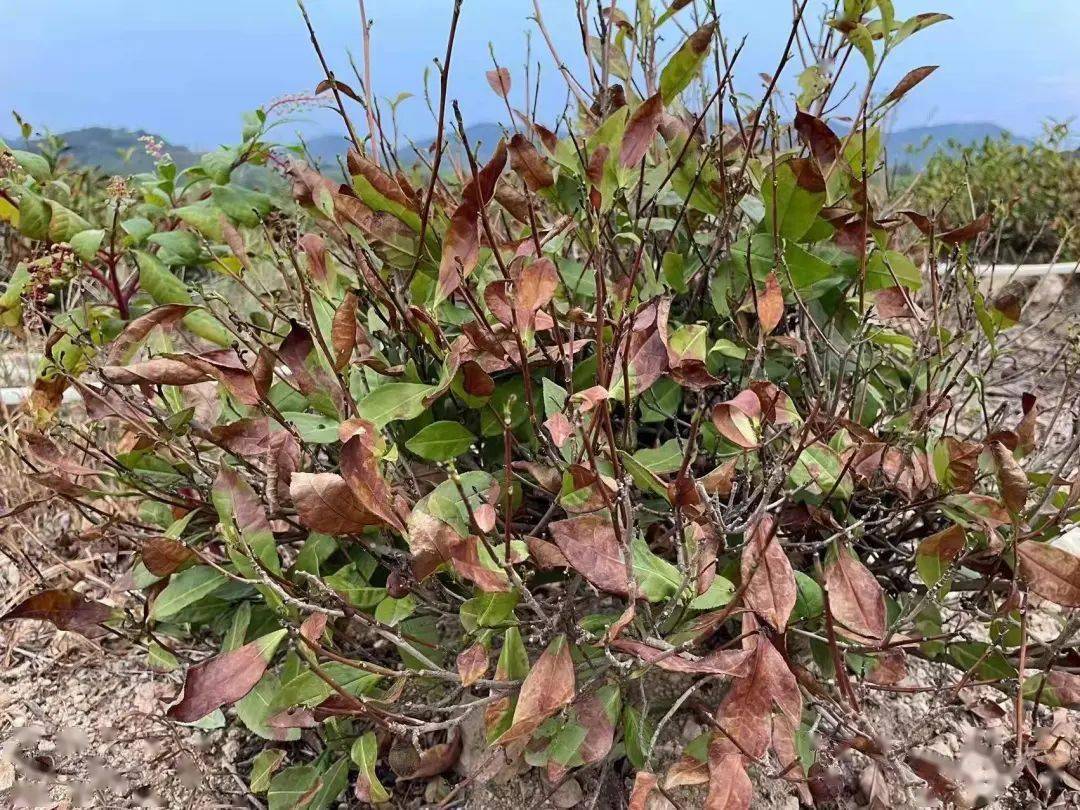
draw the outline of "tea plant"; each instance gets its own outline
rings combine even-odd
[[[748,808],[751,776],[784,780],[808,803],[834,798],[833,762],[850,748],[869,756],[879,802],[914,771],[944,800],[951,788],[929,760],[884,746],[859,712],[862,689],[909,690],[916,658],[953,666],[951,689],[988,683],[1016,702],[1012,758],[1023,764],[1041,707],[1078,705],[1080,678],[1067,666],[1073,613],[1056,644],[1032,647],[1024,629],[1033,599],[1080,607],[1080,560],[1060,538],[1077,515],[1076,436],[1051,444],[1038,435],[1036,397],[991,412],[980,379],[1009,346],[1008,331],[1020,317],[1015,298],[984,295],[970,267],[992,224],[981,211],[968,222],[891,209],[882,178],[880,120],[933,69],[917,68],[884,92],[876,83],[883,60],[943,14],[897,19],[889,0],[846,0],[815,36],[798,3],[783,54],[755,100],[736,90],[733,70],[743,46],[726,41],[711,3],[609,5],[581,26],[590,61],[584,76],[560,68],[573,102],[558,121],[541,122],[511,99],[518,76],[496,63],[485,78],[507,104],[506,135],[481,162],[447,89],[461,2],[455,5],[434,111],[439,136],[414,166],[401,165],[369,83],[345,84],[328,71],[316,92],[341,114],[350,138],[346,184],[272,143],[265,111],[246,118],[241,141],[180,172],[163,154],[153,173],[74,188],[72,171],[38,154],[6,150],[0,216],[19,231],[9,249],[21,257],[0,300],[4,326],[45,343],[21,446],[31,477],[84,516],[97,536],[133,554],[128,602],[114,609],[69,586],[42,590],[2,617],[43,619],[86,635],[123,635],[143,646],[155,667],[184,669],[184,690],[167,712],[176,721],[214,726],[230,717],[270,743],[255,759],[250,786],[274,807],[329,807],[348,787],[361,802],[450,801],[520,760],[544,772],[550,793],[571,777],[593,774],[592,804],[612,790],[640,809],[654,791],[678,803],[685,786],[703,785],[708,808]],[[829,125],[845,68],[863,75],[853,126]],[[235,179],[248,164],[277,166],[292,194],[253,192]],[[480,714],[484,749],[471,772],[454,777],[467,722]],[[706,729],[673,763],[659,751],[687,715]],[[779,89],[799,53],[805,61],[794,100]],[[217,655],[183,653],[213,637]],[[82,409],[62,407],[64,392],[77,392]]]

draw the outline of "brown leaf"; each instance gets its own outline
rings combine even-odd
[[[506,592],[511,589],[507,575],[503,572],[493,570],[482,563],[479,556],[479,537],[471,536],[453,544],[450,548],[450,563],[458,574],[474,583],[483,592]]]
[[[573,425],[565,415],[561,412],[557,412],[544,421],[544,425],[547,429],[556,447],[562,448],[568,439],[573,435],[574,431]]]
[[[544,570],[556,568],[570,568],[569,562],[558,547],[553,543],[529,535],[526,540],[530,558],[534,561],[539,569]]]
[[[142,561],[149,572],[158,577],[165,577],[179,570],[195,559],[197,555],[189,548],[177,540],[163,536],[147,539],[143,544],[141,550]]]
[[[880,290],[874,295],[874,304],[879,317],[886,320],[891,319],[899,319],[916,318],[920,315],[917,307],[904,287],[896,286]]]
[[[489,534],[496,525],[497,515],[495,508],[490,503],[484,503],[473,510],[473,517],[475,526],[481,534]]]
[[[959,557],[966,547],[966,535],[963,527],[954,524],[924,539],[919,545],[917,551],[917,556],[925,556],[936,557],[946,565]]]
[[[522,135],[518,133],[513,136],[509,146],[511,167],[522,179],[530,191],[536,192],[554,185],[554,178],[551,168],[533,145]]]
[[[220,654],[189,668],[186,674],[183,695],[180,701],[169,708],[168,716],[181,722],[195,722],[216,709],[239,700],[249,693],[264,674],[277,643],[286,631],[282,630],[251,642],[231,651]],[[278,640],[269,645],[268,640],[274,637]]]
[[[1021,575],[1033,592],[1045,599],[1059,605],[1069,607],[1080,607],[1080,558],[1066,550],[1040,542],[1030,540],[1017,544],[1016,549],[1017,561]]]
[[[374,450],[381,438],[375,425],[360,419],[353,419],[355,430],[352,436],[342,445],[340,460],[341,474],[360,507],[378,517],[389,526],[401,533],[405,533],[405,520],[396,512],[394,494],[379,470],[379,463]]]
[[[117,385],[164,385],[185,386],[207,381],[210,377],[204,372],[176,359],[161,357],[156,357],[152,359],[124,366],[106,366],[101,369],[101,377]]]
[[[315,89],[315,95],[320,95],[332,89],[336,89],[340,93],[361,104],[365,103],[361,97],[347,84],[335,79],[324,79],[318,83]]]
[[[985,213],[973,221],[963,226],[941,233],[938,238],[943,242],[950,245],[957,245],[971,240],[987,230],[991,227],[991,219],[989,213]]]
[[[450,223],[444,235],[440,265],[438,285],[442,298],[446,298],[460,286],[461,279],[469,276],[475,267],[479,256],[479,248],[478,211],[472,206],[463,204],[457,208],[451,218]]]
[[[1022,396],[1022,408],[1023,416],[1015,430],[1018,440],[1018,449],[1022,455],[1027,455],[1035,448],[1037,439],[1037,423],[1038,409],[1035,395],[1026,391]]]
[[[321,637],[325,629],[328,619],[327,614],[321,613],[313,613],[306,618],[301,625],[299,632],[302,637],[307,640],[314,643]]]
[[[308,259],[309,272],[313,279],[320,282],[325,281],[327,277],[326,256],[325,240],[317,234],[309,233],[301,236],[297,242],[298,247],[304,252]]]
[[[709,787],[704,806],[705,810],[748,810],[753,790],[749,777],[745,770],[744,757],[741,753],[730,751],[728,746],[723,745],[728,741],[718,735],[710,744],[708,761]]]
[[[216,380],[241,404],[252,406],[258,405],[261,400],[261,396],[250,367],[232,350],[219,350],[198,355],[186,354],[171,356],[170,359],[177,360],[208,377]]]
[[[900,99],[909,91],[924,80],[938,68],[938,66],[923,66],[909,71],[897,84],[884,99],[882,104],[886,104]]]
[[[704,476],[700,481],[707,494],[726,498],[730,496],[738,463],[738,457],[733,457]]]
[[[339,372],[347,366],[357,345],[358,325],[356,320],[358,299],[355,293],[350,290],[346,294],[334,314],[331,328],[331,344],[334,351],[333,368]]]
[[[590,514],[566,520],[553,522],[549,527],[552,538],[571,566],[598,589],[621,596],[628,595],[627,570],[622,548],[616,536],[614,528],[607,514]]]
[[[717,650],[701,658],[693,659],[686,653],[672,654],[668,651],[661,650],[641,642],[628,639],[617,639],[610,644],[614,649],[631,654],[665,671],[694,674],[722,675],[741,678],[747,677],[750,673],[752,650],[746,649]]]
[[[894,806],[891,800],[887,783],[881,765],[875,761],[871,761],[867,767],[862,771],[859,777],[860,791],[869,810],[885,810]]]
[[[373,188],[383,196],[411,211],[419,213],[416,201],[406,194],[396,180],[378,165],[357,152],[355,148],[350,148],[347,155],[347,165],[350,175],[363,177]]]
[[[835,162],[841,151],[841,144],[839,138],[823,120],[800,110],[796,115],[794,126],[802,142],[809,148],[811,153],[821,167],[826,170]]]
[[[768,638],[758,637],[754,649],[754,666],[750,677],[736,680],[725,696],[717,712],[717,718],[725,732],[737,742],[745,752],[756,758],[763,756],[772,741],[775,748],[779,730],[787,733],[798,726],[802,711],[802,699],[798,683],[783,657]],[[729,740],[716,738],[731,754],[739,750]]]
[[[752,449],[758,447],[756,424],[761,415],[760,399],[754,391],[748,389],[741,392],[732,399],[718,404],[712,409],[711,416],[714,425],[724,438],[736,445],[745,449]]]
[[[497,741],[500,745],[527,738],[545,721],[573,699],[576,685],[574,667],[566,637],[560,634],[551,642],[532,667],[521,687],[511,726]]]
[[[1046,687],[1052,690],[1057,703],[1068,709],[1080,709],[1080,675],[1054,669],[1047,673],[1046,680]]]
[[[331,473],[293,473],[289,488],[290,496],[297,511],[299,520],[306,528],[335,536],[360,532],[367,526],[377,525],[382,521],[364,508],[356,499],[347,483],[341,476]]]
[[[820,169],[816,162],[810,159],[794,158],[788,162],[795,177],[796,184],[801,188],[812,193],[821,193],[826,191],[826,184]]]
[[[463,375],[462,384],[466,393],[478,397],[488,397],[494,392],[495,384],[490,375],[475,361],[470,360],[462,364],[461,371]]]
[[[766,335],[771,333],[778,325],[783,318],[784,308],[783,295],[774,271],[770,271],[765,282],[765,288],[757,297],[757,313],[762,331]]]
[[[109,365],[121,365],[129,362],[138,346],[150,333],[156,327],[169,325],[179,320],[196,307],[191,305],[177,304],[168,304],[155,308],[128,323],[120,334],[113,342],[110,347],[107,361]]]
[[[398,780],[408,780],[427,779],[446,772],[456,765],[460,757],[463,745],[460,729],[455,729],[449,742],[437,744],[421,752],[415,767],[410,773],[397,775]]]
[[[886,631],[886,609],[883,589],[869,570],[846,549],[841,548],[835,558],[825,566],[825,582],[833,615],[844,627],[865,639],[882,640]]]
[[[741,573],[744,589],[744,603],[763,618],[777,632],[783,632],[796,602],[797,588],[791,564],[775,536],[776,532],[775,519],[770,515],[763,515],[748,528],[741,560]]]
[[[486,78],[489,85],[496,94],[502,98],[506,99],[510,93],[511,87],[511,76],[508,68],[503,67],[499,67],[495,69],[486,71]]]
[[[646,810],[648,800],[651,794],[657,788],[657,778],[653,773],[643,770],[639,770],[636,774],[629,801],[628,810]]]
[[[631,115],[627,123],[621,146],[620,163],[623,167],[637,166],[647,153],[657,131],[662,116],[664,112],[662,95],[658,92],[641,103]]]
[[[1002,500],[1010,512],[1017,513],[1023,510],[1026,503],[1029,487],[1027,476],[1009,449],[999,442],[995,441],[990,443],[990,447],[994,461]]]
[[[101,636],[106,632],[100,625],[112,616],[112,608],[99,602],[94,601],[69,588],[44,590],[29,597],[0,617],[0,622],[15,619],[29,619],[49,621],[61,630],[76,632],[90,638]]]
[[[462,687],[467,687],[484,677],[489,665],[488,651],[482,643],[477,642],[459,654],[456,660],[456,667],[461,680]]]
[[[543,257],[520,270],[514,278],[514,321],[522,337],[526,340],[532,335],[538,311],[550,302],[559,284],[559,276],[554,264],[550,259]]]
[[[92,475],[97,474],[98,470],[82,465],[67,456],[46,436],[31,430],[19,430],[20,441],[30,457],[43,467],[54,469],[66,475],[75,477],[83,475]]]

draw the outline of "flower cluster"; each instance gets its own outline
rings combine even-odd
[[[166,150],[164,141],[152,135],[147,134],[139,137],[139,140],[143,145],[145,152],[159,164],[172,162],[172,158]]]

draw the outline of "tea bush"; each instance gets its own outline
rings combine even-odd
[[[46,588],[6,613],[90,635],[123,635],[143,647],[154,667],[184,670],[184,688],[167,715],[209,728],[236,721],[269,744],[254,760],[249,786],[273,807],[329,807],[347,788],[362,802],[450,801],[514,762],[543,770],[551,789],[580,774],[640,809],[654,791],[675,799],[686,786],[703,785],[709,808],[749,807],[752,770],[820,803],[835,796],[834,759],[850,748],[871,756],[879,799],[916,773],[946,799],[950,788],[931,761],[883,748],[857,708],[863,684],[896,691],[916,658],[955,666],[955,686],[987,682],[1016,701],[1018,762],[1041,707],[1077,706],[1080,680],[1066,665],[1067,644],[1029,650],[1024,627],[1032,597],[1080,607],[1080,559],[1058,540],[1076,516],[1075,444],[1049,447],[1038,434],[1035,398],[990,412],[979,384],[1019,316],[1015,300],[983,294],[970,265],[993,231],[988,216],[886,215],[879,120],[932,69],[916,68],[888,93],[874,86],[883,59],[943,14],[897,19],[887,0],[844,2],[817,41],[806,41],[799,7],[776,73],[756,101],[735,93],[731,70],[739,56],[701,4],[603,11],[587,76],[565,75],[576,104],[548,126],[511,107],[512,72],[496,65],[486,79],[507,104],[507,134],[481,166],[446,86],[460,3],[455,8],[436,112],[439,137],[413,168],[399,165],[385,135],[358,137],[381,119],[372,95],[328,75],[317,91],[342,114],[352,141],[344,184],[273,143],[266,112],[247,116],[239,145],[217,150],[182,172],[163,154],[152,173],[104,181],[27,151],[5,150],[0,216],[14,227],[7,251],[21,258],[0,298],[3,326],[45,346],[20,445],[30,476],[133,557],[127,602],[112,608],[81,586]],[[825,118],[842,63],[868,76],[854,127],[840,138]],[[798,46],[810,49],[793,120],[784,117],[779,78]],[[470,774],[454,776],[467,720],[480,714],[485,747]],[[276,167],[292,193],[255,191],[235,179],[247,165]],[[674,763],[658,752],[685,715],[705,728]],[[463,161],[443,155],[450,138],[461,138]],[[667,58],[658,41],[688,30]],[[62,406],[65,391],[77,392],[81,409]]]

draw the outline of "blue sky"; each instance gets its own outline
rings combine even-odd
[[[0,5],[0,75],[4,89],[3,108],[17,110],[35,124],[58,131],[88,125],[124,126],[155,131],[175,142],[203,148],[236,139],[241,113],[281,95],[310,89],[322,78],[294,0],[4,0]],[[1080,66],[1075,39],[1080,28],[1080,1],[1064,0],[895,0],[898,17],[925,11],[944,11],[956,18],[909,39],[893,55],[880,87],[889,86],[910,67],[939,63],[942,68],[906,100],[896,125],[992,120],[1020,134],[1035,134],[1046,117],[1067,118],[1080,114]],[[488,43],[495,40],[500,63],[511,68],[520,94],[526,31],[532,31],[533,59],[542,63],[541,117],[558,113],[566,93],[533,22],[531,0],[466,0],[454,57],[450,95],[460,100],[467,124],[505,119],[505,111],[484,80],[484,71],[491,67]],[[452,0],[366,0],[373,21],[374,83],[378,96],[415,93],[398,108],[401,130],[420,139],[435,129],[420,94],[423,69],[443,53]],[[734,41],[749,35],[737,79],[748,91],[758,90],[757,72],[772,71],[787,34],[790,0],[718,0],[725,35]],[[356,0],[306,0],[324,48],[342,78],[349,74],[347,53],[361,54],[361,35]],[[542,0],[545,18],[564,59],[572,65],[582,63],[572,0]],[[333,131],[333,120],[316,115],[305,125],[309,132]],[[5,116],[0,132],[13,132],[13,124]],[[810,0],[815,19],[824,0]]]

